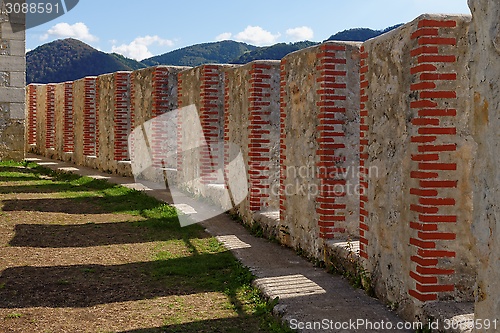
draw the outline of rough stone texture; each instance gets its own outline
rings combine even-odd
[[[37,124],[36,126],[37,103],[37,88],[35,84],[31,84],[26,87],[26,140],[25,147],[26,151],[31,152],[36,152],[36,142],[37,144],[36,132]]]
[[[178,186],[196,195],[208,195],[209,190],[215,190],[214,199],[217,195],[219,189],[210,188],[209,184],[224,184],[224,178],[222,170],[224,159],[224,126],[223,122],[224,116],[224,69],[232,66],[228,65],[203,65],[179,73],[179,80],[178,101],[180,109],[178,121],[178,157],[177,172]],[[183,107],[196,107],[197,119],[191,119],[194,114],[182,112]]]
[[[96,163],[95,150],[91,152],[89,148],[95,143],[95,138],[89,137],[89,120],[91,119],[95,121],[95,115],[91,118],[89,118],[93,115],[89,115],[89,107],[95,108],[95,101],[91,97],[95,97],[95,93],[89,91],[88,84],[96,80],[96,77],[87,77],[73,82],[73,110],[74,132],[74,144],[73,161],[78,165],[85,165],[97,167]],[[91,134],[97,137],[98,135],[94,127],[94,133]]]
[[[41,155],[46,156],[46,121],[47,99],[47,85],[36,85],[36,141],[35,152]]]
[[[118,173],[119,168],[118,164],[123,160],[118,156],[122,156],[122,150],[128,151],[128,147],[122,143],[127,142],[127,137],[131,130],[130,99],[130,72],[119,72],[115,73],[102,75],[97,78],[98,103],[99,111],[98,125],[99,129],[99,142],[98,166],[101,171],[113,173]],[[124,166],[120,167],[121,172],[125,172],[125,176],[131,176],[131,170],[122,170]]]
[[[473,103],[471,118],[474,128],[473,137],[478,142],[476,162],[474,166],[474,221],[472,228],[475,238],[474,254],[478,257],[479,265],[477,280],[476,305],[475,313],[476,318],[495,320],[500,323],[500,260],[500,210],[499,202],[500,180],[500,139],[499,135],[500,119],[498,113],[500,109],[500,46],[500,2],[491,0],[468,0],[473,16],[470,34],[471,69],[471,80],[470,84]],[[476,332],[497,332],[498,329],[482,330]]]
[[[25,19],[24,15],[10,15],[10,21],[8,15],[4,12],[3,1],[0,1],[0,160],[15,160],[19,161],[24,159],[25,149],[25,58]],[[18,32],[13,32],[14,27]]]
[[[249,185],[249,194],[245,200],[237,206],[236,211],[246,222],[252,223],[254,213],[260,211],[279,211],[279,105],[280,61],[256,61],[243,66],[227,69],[225,73],[225,136],[224,141],[238,147],[241,151],[248,172],[234,176],[246,178]]]
[[[399,309],[408,319],[417,314],[420,301],[445,300],[467,301],[471,299],[476,265],[471,249],[474,242],[469,231],[472,220],[472,185],[470,181],[471,165],[475,149],[468,121],[469,105],[467,66],[467,34],[470,17],[425,15],[396,30],[364,44],[366,67],[361,69],[367,80],[366,98],[362,100],[362,109],[366,110],[367,140],[364,160],[368,169],[375,168],[367,179],[367,187],[364,209],[369,214],[361,221],[368,226],[365,236],[367,246],[365,268],[371,273],[377,296],[399,305]]]
[[[342,257],[334,262],[346,271],[371,277],[376,294],[410,320],[429,318],[471,320],[472,314],[468,313],[475,291],[476,319],[500,320],[498,203],[499,182],[498,119],[493,112],[499,111],[500,25],[500,4],[491,0],[470,0],[474,18],[471,24],[468,16],[424,15],[398,29],[363,44],[330,42],[291,54],[284,58],[280,67],[280,112],[277,120],[277,70],[275,62],[257,62],[239,67],[207,65],[187,70],[173,67],[149,68],[132,73],[130,127],[158,128],[152,135],[154,163],[164,162],[164,153],[179,152],[181,158],[167,161],[159,168],[178,169],[180,182],[193,181],[186,189],[226,205],[225,180],[220,171],[215,178],[211,173],[229,159],[223,141],[235,143],[241,149],[248,172],[250,196],[237,209],[248,224],[253,220],[278,232],[268,233],[284,243],[318,259]],[[77,164],[93,165],[84,151],[84,144],[96,133],[98,145],[95,152],[103,170],[127,170],[123,156],[117,161],[114,128],[122,119],[113,112],[115,92],[114,74],[100,76],[98,86],[99,126],[94,129],[84,122],[84,108],[92,101],[85,92],[85,79],[73,83],[74,153]],[[28,94],[29,127],[28,145],[35,143],[39,153],[47,143],[47,86],[29,85]],[[277,160],[281,168],[279,205],[276,197],[261,197],[256,189],[262,185],[252,161],[269,163],[271,171],[278,167]],[[61,87],[57,85],[55,91],[55,152],[61,141]],[[20,81],[17,72],[1,72],[10,61],[0,62],[0,87]],[[180,115],[172,127],[149,121],[179,108]],[[331,191],[330,185],[350,185],[351,191],[358,183],[358,165],[362,195]],[[19,103],[0,102],[1,115],[15,114]],[[189,149],[202,133],[209,148]],[[13,144],[20,144],[14,128],[3,132]],[[2,90],[3,96],[18,97],[18,91]],[[209,164],[208,152],[218,157],[213,165]],[[278,122],[280,126],[280,141],[276,138]],[[165,145],[163,139],[176,138]],[[270,185],[278,181],[272,177]]]
[[[64,106],[65,102],[65,88],[64,83],[60,83],[55,85],[54,97],[54,147],[53,151],[49,153],[48,157],[59,160],[63,158],[64,149],[64,126],[65,122],[64,115],[65,110]]]
[[[142,126],[147,122],[157,117],[164,118],[176,118],[174,113],[178,108],[178,73],[189,67],[165,66],[160,66],[143,69],[133,72],[131,78],[131,105],[132,129],[137,128],[142,128],[142,133],[149,132],[150,137],[147,139],[156,144],[151,145],[152,162],[155,168],[167,168],[173,171],[177,168],[177,135],[176,122],[172,123],[160,120],[148,123],[148,126]],[[146,168],[141,177],[148,180],[157,181],[158,173]],[[160,131],[161,127],[165,131]],[[166,117],[159,116],[166,115]]]
[[[281,200],[280,219],[282,223],[282,237],[289,246],[302,249],[313,257],[322,258],[323,254],[324,239],[358,237],[358,216],[359,196],[352,192],[349,196],[346,190],[357,185],[357,170],[359,163],[359,43],[345,43],[331,42],[287,55],[282,61],[281,96]],[[343,168],[350,171],[354,168],[354,175],[343,176]]]

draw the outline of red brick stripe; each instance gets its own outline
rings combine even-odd
[[[455,232],[444,231],[446,225],[459,223],[458,216],[448,214],[456,204],[456,199],[450,196],[450,192],[457,187],[457,165],[453,153],[458,148],[451,141],[457,134],[457,129],[453,126],[457,111],[457,93],[451,87],[457,87],[457,76],[453,71],[453,65],[457,62],[456,38],[450,37],[450,31],[458,24],[453,20],[421,20],[418,25],[419,29],[411,35],[417,45],[411,52],[414,67],[409,70],[415,79],[411,89],[417,97],[410,105],[417,115],[411,122],[420,136],[412,136],[411,141],[412,150],[419,153],[412,155],[412,169],[410,175],[415,186],[409,190],[412,200],[410,207],[413,219],[409,227],[414,230],[409,242],[416,254],[410,258],[414,267],[409,276],[415,281],[415,288],[410,288],[409,295],[422,302],[438,300],[441,294],[455,291],[455,285],[439,284],[439,276],[452,275],[456,272],[445,265],[438,259],[456,257],[454,252],[441,250],[450,242],[457,241]]]

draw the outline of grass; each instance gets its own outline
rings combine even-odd
[[[22,314],[18,313],[11,313],[7,315],[6,315],[5,319],[18,319],[22,317]]]
[[[77,215],[79,207],[83,207],[81,213],[106,214],[123,214],[131,216],[131,221],[117,225],[135,228],[133,235],[138,234],[143,235],[138,239],[142,242],[148,241],[153,244],[149,252],[150,262],[139,264],[144,285],[160,286],[166,295],[170,292],[176,296],[169,304],[169,311],[175,311],[164,319],[161,328],[143,330],[146,332],[198,332],[202,331],[225,332],[293,332],[272,316],[272,309],[278,300],[267,301],[252,284],[254,277],[247,268],[243,266],[214,238],[206,234],[201,226],[196,225],[180,228],[175,209],[152,198],[141,192],[99,180],[66,173],[59,173],[33,163],[0,162],[0,195],[19,194],[50,194],[50,201],[31,201],[27,210],[38,212],[54,208],[53,202],[60,202],[62,210],[73,206],[71,213]],[[102,270],[91,265],[78,268],[78,277],[65,276],[55,280],[55,284],[65,288],[77,288],[83,284],[76,281],[91,281],[99,279]],[[188,301],[181,295],[214,295],[214,300],[208,300],[206,308],[200,309],[200,305]],[[106,224],[90,222],[77,226],[79,232],[96,233],[90,229],[100,228],[98,232],[107,232]],[[68,233],[74,225],[55,225],[60,229],[68,228]],[[4,282],[0,280],[0,294],[7,289]],[[7,318],[19,318],[18,314],[8,314]]]

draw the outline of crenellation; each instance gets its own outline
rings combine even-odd
[[[42,155],[49,147],[57,151],[55,156],[115,173],[129,174],[137,154],[147,156],[142,175],[146,179],[164,181],[165,175],[190,194],[204,198],[239,215],[245,224],[259,223],[265,234],[317,260],[357,275],[382,301],[398,305],[398,312],[408,321],[440,318],[437,312],[451,303],[460,303],[465,308],[476,303],[476,318],[499,319],[498,208],[498,146],[499,74],[498,52],[500,5],[492,0],[469,0],[474,17],[459,15],[424,15],[386,34],[362,43],[328,42],[290,54],[280,61],[258,61],[240,66],[210,64],[192,68],[162,66],[83,79],[55,86],[55,109],[52,108],[50,85],[31,85],[27,87],[27,147]],[[20,79],[22,56],[0,63],[0,93],[18,99]],[[246,180],[248,195],[241,203],[231,203],[231,178]],[[0,102],[1,114],[19,119],[19,102]],[[234,170],[230,166],[239,153],[245,169]],[[142,142],[129,134],[140,128]],[[143,142],[148,152],[137,151],[135,145]]]

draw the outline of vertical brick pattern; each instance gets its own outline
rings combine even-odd
[[[181,73],[178,73],[177,76],[178,79],[177,84],[177,96],[179,112],[177,118],[177,172],[180,176],[182,170],[183,164],[183,153],[182,146],[183,148],[182,138],[182,134],[183,116],[180,110],[182,109],[183,105],[182,99],[183,93],[182,84],[183,82]]]
[[[226,72],[224,78],[224,139],[224,180],[225,188],[228,189],[229,180],[228,178],[229,172],[228,168],[230,161],[230,146],[229,144],[231,140],[230,136],[230,132],[229,125],[230,121],[229,117],[230,111],[230,92],[229,88],[231,79],[233,74]]]
[[[128,136],[131,131],[130,92],[130,73],[119,72],[115,74],[115,92],[114,101],[115,105],[114,124],[114,159],[117,161],[123,161],[128,159]]]
[[[413,230],[413,237],[409,240],[415,251],[411,259],[413,266],[410,276],[415,282],[415,289],[410,289],[409,294],[422,302],[437,300],[440,293],[453,292],[456,286],[442,281],[446,276],[454,274],[454,270],[446,266],[450,259],[456,256],[455,252],[445,250],[446,243],[456,240],[456,233],[444,230],[453,230],[449,226],[457,223],[457,216],[455,212],[458,179],[455,152],[457,148],[453,142],[457,132],[454,119],[456,117],[458,104],[456,91],[457,83],[457,76],[454,71],[457,40],[453,31],[457,24],[455,20],[430,20],[424,19],[419,22],[417,30],[410,37],[418,43],[417,47],[410,52],[414,61],[411,73],[415,79],[410,91],[417,99],[410,104],[418,115],[411,121],[417,135],[411,137],[412,153],[412,169],[411,174],[412,184],[417,185],[410,189],[410,193],[415,199],[410,207],[413,218],[410,222],[410,226]]]
[[[248,167],[250,186],[250,197],[249,195],[250,209],[252,212],[259,211],[264,208],[264,200],[270,196],[270,178],[265,176],[271,160],[271,149],[270,130],[271,116],[270,101],[272,84],[270,70],[272,66],[263,64],[253,64],[250,74],[249,111],[249,161]]]
[[[83,129],[83,152],[84,156],[95,156],[97,153],[97,139],[98,135],[97,130],[97,116],[96,94],[96,77],[86,77],[84,82],[85,88],[84,114]]]
[[[36,85],[28,85],[28,111],[27,128],[28,144],[33,145],[37,144],[36,143],[37,110],[37,89]]]
[[[64,85],[64,123],[63,146],[63,151],[68,153],[73,152],[74,148],[74,131],[73,108],[73,82],[65,82]]]
[[[316,92],[318,99],[317,103],[319,120],[317,128],[319,148],[317,152],[317,166],[320,185],[316,208],[320,233],[319,237],[325,239],[333,239],[336,233],[346,233],[346,229],[341,226],[346,220],[346,205],[343,199],[346,195],[346,184],[344,164],[345,160],[342,151],[346,149],[344,137],[344,133],[347,93],[345,78],[347,74],[346,69],[346,47],[341,45],[323,44],[317,56],[319,63],[317,67],[319,88]]]
[[[45,143],[46,149],[51,149],[55,148],[55,90],[56,86],[53,84],[47,84],[46,97],[46,132]]]
[[[202,70],[201,87],[201,98],[200,119],[207,147],[203,147],[201,154],[200,168],[202,176],[201,184],[210,184],[217,181],[215,172],[219,167],[219,152],[220,132],[221,126],[220,121],[223,120],[223,115],[220,114],[219,105],[218,105],[220,85],[220,73],[219,66],[213,65],[205,65]]]
[[[134,133],[136,122],[136,117],[137,113],[136,106],[136,93],[137,95],[136,86],[136,72],[132,72],[130,75],[130,123],[131,137],[129,151],[130,152],[129,159],[133,161],[135,158],[134,150],[135,152],[135,147],[134,143],[135,143]]]
[[[285,183],[287,176],[287,169],[285,164],[286,160],[286,126],[287,114],[286,110],[287,104],[285,101],[287,94],[286,67],[287,63],[285,59],[282,59],[280,67],[280,195],[279,202],[280,220],[285,222],[286,218],[286,200],[287,196]]]
[[[368,52],[366,51],[364,46],[361,47],[360,74],[360,168],[359,172],[360,190],[360,222],[359,226],[360,246],[360,256],[364,258],[368,259],[368,255],[367,251],[368,241],[367,233],[369,232],[368,220],[368,212],[365,207],[368,203],[368,197],[367,193],[368,189],[368,180],[369,175],[367,170],[368,152],[368,132],[369,128],[368,123],[368,118],[369,112],[366,104],[368,101],[368,95],[369,81],[367,77],[368,70],[369,70],[367,61],[368,57]]]
[[[130,87],[130,127],[132,130],[135,129],[136,115],[137,112],[136,107],[136,103],[134,102],[136,98],[136,86],[134,82],[135,82],[136,72],[131,72],[130,75],[129,81]]]
[[[152,124],[151,147],[153,158],[153,166],[157,168],[162,168],[168,152],[166,143],[168,138],[164,122],[156,118],[164,114],[169,111],[169,101],[168,80],[169,72],[168,68],[160,67],[154,69],[153,78],[153,93]]]

